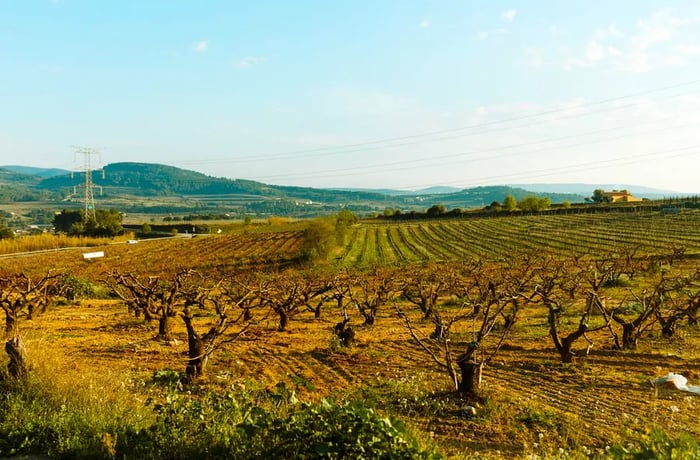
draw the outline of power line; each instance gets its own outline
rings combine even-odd
[[[356,175],[350,171],[358,171],[362,174],[372,174],[375,169],[398,166],[391,171],[402,171],[421,168],[430,167],[429,163],[452,158],[472,157],[476,155],[533,146],[582,137],[620,129],[620,127],[616,126],[573,135],[555,137],[537,141],[513,144],[477,150],[439,155],[428,158],[409,160],[403,160],[353,167],[337,168],[324,170],[306,171],[299,173],[258,176],[254,180],[262,181],[280,179],[325,177],[329,174],[343,173],[333,177],[344,177]],[[534,151],[539,152],[550,150],[560,150],[568,148],[596,144],[607,141],[623,139],[632,136],[638,136],[637,132],[630,134],[620,135],[562,146],[554,146],[521,152],[517,152],[484,158],[477,158],[475,160],[505,158],[526,154]],[[644,135],[665,131],[669,129],[696,126],[697,122],[679,126],[672,126],[644,131]],[[659,119],[635,126],[635,128],[652,123],[658,123]],[[662,120],[669,120],[677,117],[668,117]],[[404,166],[412,163],[416,166]]]
[[[74,149],[74,156],[83,155],[84,162],[82,170],[85,174],[85,182],[83,186],[85,190],[84,201],[84,208],[83,223],[90,222],[94,222],[96,218],[95,206],[93,188],[99,188],[102,190],[101,186],[93,184],[92,179],[92,173],[93,171],[91,159],[94,156],[101,157],[101,153],[98,149],[75,146]],[[74,195],[77,191],[77,185],[74,189]],[[73,175],[73,171],[71,171],[71,176]]]
[[[505,180],[527,180],[535,178],[539,178],[564,173],[586,171],[632,164],[643,162],[652,157],[666,160],[672,158],[676,158],[700,154],[700,144],[696,144],[688,146],[677,148],[627,156],[592,162],[587,162],[567,165],[550,168],[545,168],[522,171],[517,173],[507,174],[501,174],[494,176],[484,176],[472,179],[465,183],[463,180],[447,181],[441,182],[441,185],[452,185],[467,188],[486,184],[496,180],[500,181]],[[433,182],[428,184],[422,184],[405,186],[405,188],[412,189],[418,189],[435,185]]]
[[[619,158],[590,163],[582,163],[551,168],[547,168],[530,170],[504,175],[477,177],[466,182],[463,180],[443,181],[438,185],[445,186],[453,186],[463,188],[468,188],[486,185],[498,180],[500,184],[506,184],[501,180],[529,180],[564,173],[586,171],[632,164],[641,162],[638,155]],[[653,152],[646,155],[664,155],[658,158],[664,160],[700,154],[700,144],[697,145],[665,151]],[[417,190],[428,187],[435,186],[435,182],[428,183],[405,185],[400,188],[410,190]]]
[[[282,159],[292,157],[297,158],[305,154],[318,154],[311,156],[351,153],[359,150],[346,150],[351,148],[365,147],[392,142],[427,137],[504,124],[524,120],[542,117],[548,115],[563,113],[576,109],[582,109],[607,104],[613,102],[689,86],[700,83],[700,79],[656,88],[648,90],[576,105],[542,111],[531,114],[516,116],[487,122],[477,123],[460,127],[427,132],[417,134],[385,138],[370,141],[309,149],[305,149],[282,152],[276,154],[243,156],[235,159],[226,159],[196,160],[185,162],[181,162],[177,164],[201,164],[209,162],[240,162]],[[588,112],[582,115],[575,115],[570,117],[584,116],[595,112]],[[680,97],[687,94],[684,93],[673,97]],[[600,110],[617,110],[618,108]],[[339,152],[332,152],[335,150],[342,150]],[[621,108],[634,105],[630,104]]]

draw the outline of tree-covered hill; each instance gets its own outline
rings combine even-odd
[[[93,182],[103,187],[106,196],[113,195],[117,190],[122,193],[130,190],[137,195],[163,196],[178,195],[249,195],[273,198],[285,198],[329,202],[356,201],[360,200],[375,201],[387,201],[387,196],[377,193],[368,192],[338,191],[300,187],[270,185],[250,180],[219,178],[213,177],[197,172],[159,164],[123,162],[107,165],[104,169],[104,178],[100,171],[93,171]],[[81,183],[84,177],[82,173],[73,176],[65,175],[48,178],[41,181],[38,187],[49,190],[66,190]]]
[[[160,212],[179,212],[184,209],[218,209],[224,212],[297,215],[303,216],[336,211],[344,206],[359,212],[395,210],[423,212],[433,205],[440,204],[449,209],[459,208],[464,209],[482,208],[495,201],[502,202],[508,194],[518,200],[530,196],[549,197],[552,203],[571,202],[584,202],[584,196],[558,193],[538,193],[507,186],[484,186],[455,191],[451,188],[441,187],[397,195],[376,190],[341,190],[271,185],[250,180],[213,177],[202,173],[161,164],[121,162],[106,165],[103,171],[92,171],[92,182],[101,188],[98,196],[109,205],[136,212],[137,209],[156,209]],[[78,200],[85,191],[79,187],[85,182],[84,173],[66,174],[49,177],[38,175],[42,170],[34,167],[36,174],[32,175],[0,170],[0,201],[34,201],[39,199]],[[450,193],[434,193],[438,191]]]
[[[36,189],[36,186],[42,181],[40,177],[33,175],[25,174],[6,169],[0,169],[0,201],[36,201],[44,199],[56,198],[55,194],[49,191]]]
[[[533,192],[522,188],[507,186],[482,186],[462,190],[458,192],[439,195],[441,198],[441,203],[448,206],[457,207],[480,207],[487,206],[495,201],[502,203],[504,199],[507,195],[511,195],[518,201],[531,196],[542,198],[549,197],[552,203],[561,203],[565,201],[574,202],[583,202],[585,197],[581,195],[568,193],[555,193]]]
[[[45,178],[50,177],[68,174],[71,172],[65,169],[53,168],[42,168],[26,166],[12,165],[6,165],[4,166],[0,166],[0,168],[5,170],[30,176],[37,176],[41,178]]]

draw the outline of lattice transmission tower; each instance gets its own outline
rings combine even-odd
[[[92,158],[96,155],[98,162],[101,162],[101,153],[98,149],[83,147],[74,147],[74,160],[79,155],[83,155],[84,160],[82,169],[78,169],[79,172],[84,172],[85,176],[85,181],[83,185],[74,186],[74,194],[78,195],[78,188],[84,187],[84,222],[92,221],[96,221],[94,194],[93,188],[98,188],[102,194],[102,187],[93,183],[93,166]],[[99,168],[102,174],[104,180],[104,170]]]

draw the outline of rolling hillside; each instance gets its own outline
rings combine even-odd
[[[339,190],[271,185],[249,180],[213,177],[197,172],[159,164],[122,162],[105,166],[104,171],[94,171],[92,179],[101,189],[98,198],[104,205],[132,212],[179,212],[209,210],[237,213],[279,214],[305,216],[334,212],[344,207],[361,212],[382,211],[387,208],[394,209],[423,211],[434,204],[442,204],[449,208],[467,209],[484,207],[495,201],[502,202],[508,193],[519,199],[529,196],[549,197],[553,203],[584,201],[584,195],[529,191],[524,189],[505,186],[485,186],[461,190],[445,187],[435,187],[413,192],[392,193],[386,190]],[[12,192],[2,195],[5,201],[20,201],[44,199],[65,200],[80,200],[80,186],[84,181],[83,173],[53,175],[46,170],[35,168],[12,167],[17,171],[34,172],[28,175],[7,170],[0,178],[0,184]]]
[[[35,175],[27,174],[7,169],[0,168],[0,201],[36,201],[42,199],[49,199],[58,197],[51,191],[37,189],[37,185],[41,182],[41,178]]]

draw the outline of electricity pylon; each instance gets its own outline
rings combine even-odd
[[[84,204],[84,222],[94,221],[96,220],[94,196],[93,188],[99,188],[102,193],[102,187],[98,185],[93,184],[92,175],[93,170],[91,158],[94,156],[98,157],[99,162],[101,158],[101,154],[98,149],[82,147],[74,147],[75,157],[76,159],[78,155],[83,155],[84,159],[84,166],[80,171],[85,172],[85,183],[81,186],[85,189]],[[74,194],[77,194],[77,189],[79,186],[74,186]],[[102,170],[102,176],[104,179],[104,170]]]

